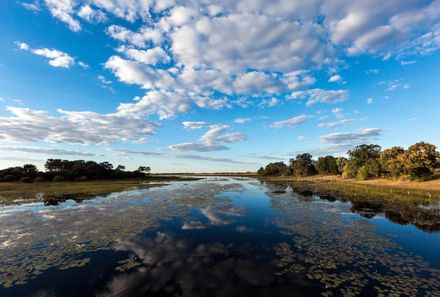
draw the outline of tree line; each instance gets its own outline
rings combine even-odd
[[[76,160],[72,161],[59,159],[48,159],[44,166],[46,171],[39,171],[35,165],[31,164],[27,164],[20,166],[12,167],[0,170],[0,182],[4,182],[21,181],[26,183],[48,181],[81,181],[92,180],[115,179],[144,178],[150,176],[151,169],[147,166],[139,166],[138,170],[130,171],[126,171],[124,165],[119,165],[115,167],[110,162],[104,162],[98,163],[94,161]]]
[[[426,180],[432,178],[437,168],[440,168],[440,155],[435,145],[424,142],[419,142],[410,146],[406,149],[398,146],[383,150],[379,145],[369,144],[365,144],[359,145],[347,152],[348,158],[343,157],[323,156],[314,161],[311,154],[307,153],[299,154],[295,158],[291,159],[287,165],[283,162],[270,163],[265,168],[261,167],[257,173],[261,176],[296,176],[300,177],[309,176],[317,174],[328,175],[339,175],[345,178],[353,178],[364,180],[382,177],[391,177],[396,178],[405,176],[413,179]]]

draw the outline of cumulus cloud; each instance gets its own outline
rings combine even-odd
[[[75,59],[68,54],[58,50],[54,49],[44,48],[32,49],[28,44],[24,42],[16,41],[15,43],[20,50],[27,51],[31,52],[32,54],[45,57],[49,59],[48,64],[54,67],[66,68],[70,68],[75,63]],[[83,62],[78,61],[78,65],[84,68],[88,68],[88,65]]]
[[[160,31],[154,29],[148,26],[142,27],[136,32],[130,30],[124,27],[117,25],[111,25],[106,29],[107,34],[112,37],[112,38],[131,45],[143,48],[150,44],[158,44],[162,41],[163,37]]]
[[[231,129],[231,126],[218,124],[209,126],[209,130],[204,134],[202,136],[197,143],[194,142],[182,143],[169,146],[170,149],[176,151],[196,151],[201,152],[216,151],[227,150],[230,148],[222,143],[232,143],[245,141],[248,137],[242,133],[225,133],[226,131]]]
[[[378,128],[366,128],[357,131],[351,132],[332,133],[320,137],[320,140],[325,143],[339,144],[344,143],[355,143],[368,142],[381,136],[385,130]]]
[[[295,92],[290,95],[290,99],[307,99],[306,105],[309,106],[318,103],[328,103],[330,104],[335,103],[342,102],[347,100],[349,96],[349,90],[334,90],[312,89],[304,91],[299,91]]]
[[[291,119],[275,122],[269,126],[272,128],[279,129],[279,128],[288,127],[294,127],[299,125],[311,118],[311,116],[303,114],[300,115],[295,117],[289,118]]]
[[[143,117],[125,116],[119,113],[100,114],[88,111],[82,112],[58,110],[59,116],[52,115],[45,111],[33,110],[26,108],[8,107],[7,109],[12,115],[0,117],[0,139],[12,142],[34,142],[43,141],[57,143],[65,142],[68,143],[91,144],[113,144],[121,141],[142,142],[146,141],[146,137],[153,134],[159,125],[147,120]]]

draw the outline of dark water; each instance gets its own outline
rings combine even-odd
[[[379,202],[341,201],[334,197],[319,197],[274,184],[263,184],[254,179],[210,178],[200,181],[176,184],[155,189],[129,191],[80,202],[67,201],[58,205],[46,206],[42,203],[0,207],[0,296],[358,296],[440,296],[440,215],[438,206],[395,207]],[[287,192],[275,194],[271,192],[280,189]]]

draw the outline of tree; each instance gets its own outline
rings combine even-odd
[[[312,159],[312,155],[307,153],[303,153],[296,156],[296,159],[291,159],[290,162],[290,167],[293,174],[293,175],[298,176],[308,176],[316,174],[316,170]]]
[[[46,170],[50,172],[59,171],[62,169],[62,160],[60,159],[48,159],[45,164],[44,166]]]
[[[36,166],[32,164],[26,164],[24,165],[23,166],[23,173],[26,177],[33,178],[38,174],[38,170]]]
[[[139,166],[138,169],[138,171],[143,173],[148,176],[150,175],[151,169],[150,167],[146,166]]]
[[[343,157],[339,157],[336,159],[336,163],[338,168],[338,173],[341,174],[342,174],[347,163],[347,158]]]
[[[440,153],[436,151],[436,146],[422,141],[410,146],[401,157],[404,167],[405,172],[413,177],[425,179],[431,177],[434,171],[434,168],[438,165],[440,157]]]
[[[319,157],[315,165],[315,166],[317,170],[320,174],[329,174],[334,175],[339,173],[338,167],[337,164],[337,159],[334,157],[329,155],[324,157]]]
[[[123,171],[127,168],[126,167],[122,165],[118,165],[116,168],[117,171]]]
[[[355,162],[355,164],[359,166],[359,167],[365,164],[368,160],[373,159],[378,159],[380,154],[381,148],[379,145],[375,145],[371,144],[370,145],[364,144],[356,146],[354,149],[348,151],[349,159],[351,161]]]
[[[370,179],[372,178],[376,178],[380,177],[381,171],[381,167],[379,161],[376,159],[370,159],[366,161],[364,165],[363,165],[358,169],[356,177],[359,179],[364,180]]]
[[[261,171],[261,175],[266,176],[276,176],[289,175],[290,171],[289,172],[289,167],[283,162],[276,162],[274,163],[270,163]]]
[[[403,165],[405,151],[402,147],[397,146],[387,149],[380,153],[380,160],[382,168],[386,174],[391,176],[396,177],[400,175],[404,172],[404,163]]]
[[[348,151],[349,158],[346,165],[344,167],[343,178],[355,178],[366,179],[374,177],[378,177],[380,174],[380,166],[379,159],[381,148],[379,145],[371,145],[364,144],[356,146],[354,149]],[[377,170],[379,170],[379,174],[378,176]]]

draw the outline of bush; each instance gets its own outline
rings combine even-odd
[[[354,162],[348,161],[344,167],[344,169],[342,175],[343,178],[355,178],[357,175],[358,168]]]
[[[12,175],[5,175],[4,177],[4,181],[9,182],[15,181],[17,179]]]
[[[41,176],[39,176],[35,178],[34,181],[35,182],[45,182],[46,180]]]
[[[54,182],[60,182],[65,181],[65,178],[64,177],[60,175],[56,175],[52,180]]]
[[[31,178],[26,176],[27,177],[22,177],[20,181],[24,183],[32,183],[32,179]]]

